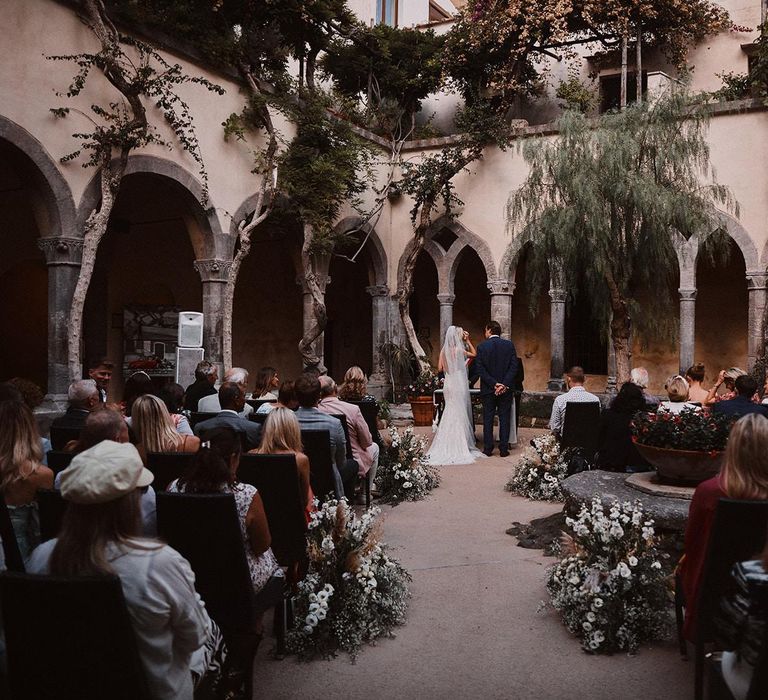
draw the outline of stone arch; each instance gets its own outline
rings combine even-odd
[[[348,216],[343,219],[335,226],[335,230],[339,233],[347,233],[355,231],[361,231],[368,239],[368,251],[372,265],[373,278],[371,281],[371,285],[386,286],[388,279],[388,265],[386,252],[378,235],[374,227],[366,220],[359,216]]]
[[[204,208],[203,202],[206,196],[202,183],[191,173],[174,161],[150,155],[140,154],[129,157],[124,177],[142,174],[156,175],[172,181],[190,204],[192,218],[196,224],[197,232],[190,230],[191,242],[197,259],[211,259],[224,255],[227,248],[227,237],[222,231],[216,208],[211,202],[209,195],[207,201],[208,207]],[[86,187],[77,209],[78,230],[81,236],[87,218],[99,203],[100,197],[100,179],[98,171]]]
[[[34,175],[41,192],[49,219],[49,230],[53,236],[71,236],[77,234],[76,210],[71,190],[66,180],[51,156],[37,139],[25,129],[0,114],[0,138],[6,141],[25,155],[34,165]]]
[[[744,259],[747,273],[760,270],[760,255],[756,246],[750,235],[741,223],[734,217],[722,211],[718,211],[718,217],[730,237],[735,243],[741,252]],[[694,268],[697,262],[698,253],[693,262]]]

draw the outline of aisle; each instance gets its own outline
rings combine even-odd
[[[586,655],[564,629],[551,610],[536,612],[547,595],[543,584],[545,568],[552,561],[539,551],[517,548],[515,539],[504,532],[513,520],[524,521],[556,512],[558,505],[526,502],[503,491],[503,485],[519,450],[506,459],[495,457],[467,466],[442,468],[443,482],[428,500],[384,509],[384,539],[413,576],[411,608],[407,624],[398,631],[397,637],[363,649],[355,665],[346,656],[304,664],[290,658],[276,663],[267,654],[273,640],[265,638],[257,660],[255,692],[262,698],[413,698],[507,698],[514,700],[567,698],[669,700],[688,696],[692,692],[691,665],[680,661],[672,644],[642,649],[638,656],[599,657]]]

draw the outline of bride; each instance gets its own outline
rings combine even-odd
[[[439,370],[445,373],[444,388],[445,408],[432,444],[426,456],[429,463],[435,465],[464,464],[472,463],[479,457],[484,456],[475,446],[474,423],[470,399],[467,367],[468,359],[476,357],[476,351],[469,338],[469,334],[460,327],[452,326],[447,329],[445,342],[439,356]]]

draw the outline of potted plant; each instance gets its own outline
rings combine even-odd
[[[406,387],[406,391],[412,410],[414,418],[414,424],[417,426],[427,426],[431,424],[433,419],[434,413],[433,392],[440,387],[440,383],[434,371],[431,368],[424,371],[410,384]]]
[[[687,409],[678,414],[667,412],[636,414],[632,422],[633,441],[641,455],[655,467],[660,478],[666,482],[695,485],[717,474],[721,467],[725,447],[734,418],[705,412],[695,409]]]

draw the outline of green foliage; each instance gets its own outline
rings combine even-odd
[[[583,83],[578,77],[573,76],[559,84],[556,90],[556,97],[562,100],[565,104],[566,109],[574,110],[586,114],[592,111],[597,103],[597,95],[596,91]]]
[[[101,70],[108,65],[116,65],[119,72],[115,82],[125,83],[127,95],[151,100],[161,113],[184,150],[188,152],[198,165],[202,181],[207,184],[207,177],[189,106],[177,93],[178,87],[190,83],[200,85],[217,94],[224,94],[224,89],[205,78],[186,75],[179,64],[170,64],[151,46],[130,36],[120,35],[118,44],[110,49],[104,48],[97,53],[46,56],[47,60],[74,62],[79,69],[65,93],[56,93],[61,97],[73,98],[80,95],[86,86],[88,76],[93,69]],[[85,151],[90,154],[83,167],[98,167],[116,151],[129,151],[150,144],[171,147],[154,126],[133,108],[129,109],[125,101],[112,101],[105,107],[94,103],[89,107],[93,117],[85,115],[93,125],[93,131],[74,133],[74,137],[82,142],[81,147],[65,155],[60,161],[67,162],[76,159]],[[71,113],[71,108],[60,108],[50,110],[56,117],[64,117]]]
[[[635,414],[631,426],[633,435],[638,443],[659,448],[702,451],[706,452],[721,451],[725,449],[731,427],[735,419],[734,417],[713,413],[705,413],[699,410],[685,409],[678,414],[668,412]]]
[[[559,121],[559,136],[556,140],[540,137],[527,140],[520,149],[530,169],[526,182],[509,198],[507,209],[508,227],[522,244],[532,243],[528,259],[531,299],[538,299],[552,266],[561,269],[564,285],[573,294],[580,285],[589,294],[594,318],[604,329],[621,304],[643,338],[673,337],[675,324],[674,289],[677,284],[676,246],[693,235],[708,239],[710,253],[725,254],[728,239],[715,206],[738,210],[727,188],[710,180],[709,151],[705,137],[706,113],[702,106],[693,104],[686,93],[675,90],[650,105],[633,106],[621,112],[605,114],[592,123],[576,112],[567,112]],[[653,304],[640,304],[642,298],[655,300]]]
[[[369,28],[361,27],[348,37],[337,37],[331,44],[321,61],[321,68],[341,95],[361,102],[364,108],[362,115],[365,126],[386,134],[408,134],[411,118],[421,109],[421,101],[429,94],[437,91],[441,84],[441,53],[443,39],[430,30],[400,29],[381,24]]]
[[[328,116],[329,99],[327,95],[317,91],[308,95],[292,113],[297,132],[280,160],[279,188],[290,198],[292,205],[303,222],[312,226],[315,232],[316,245],[327,250],[332,249],[337,240],[333,226],[343,205],[361,194],[366,188],[366,174],[370,172],[370,146],[355,134],[348,122]]]
[[[730,101],[744,99],[751,96],[752,88],[752,79],[748,74],[742,73],[727,72],[716,74],[722,81],[722,87],[711,94],[713,98],[724,101]]]

